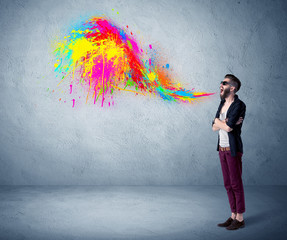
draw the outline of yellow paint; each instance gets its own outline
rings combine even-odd
[[[150,81],[154,81],[156,78],[156,74],[153,72],[151,72],[147,74],[147,76]]]
[[[77,40],[74,44],[70,44],[69,47],[73,52],[71,58],[72,58],[74,63],[78,60],[79,60],[89,52],[92,52],[95,48],[91,42],[86,39],[87,38],[81,37],[83,38],[77,39]]]

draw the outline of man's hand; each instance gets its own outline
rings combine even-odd
[[[242,123],[243,122],[243,118],[241,116],[238,121],[237,120],[236,125],[238,125]]]
[[[242,123],[243,122],[243,118],[241,116],[238,121],[237,120],[236,125],[238,125]],[[226,117],[225,122],[228,122],[228,118],[227,119]]]

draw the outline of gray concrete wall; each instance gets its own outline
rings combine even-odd
[[[0,1],[0,147],[0,184],[14,185],[19,184],[31,184],[160,185],[223,184],[216,146],[218,134],[211,131],[211,122],[219,103],[218,91],[220,82],[226,73],[233,73],[241,79],[242,87],[238,95],[248,106],[242,136],[244,144],[243,171],[244,183],[252,185],[267,184],[287,184],[286,94],[287,86],[286,54],[287,26],[287,5],[285,1],[86,1],[8,1]],[[68,104],[60,104],[57,97],[46,90],[55,88],[58,81],[53,70],[54,61],[50,46],[51,41],[65,31],[70,24],[84,17],[106,14],[121,26],[129,25],[145,45],[152,44],[161,48],[178,80],[187,88],[194,88],[199,91],[218,92],[215,96],[193,105],[169,103],[157,98],[138,96],[128,93],[121,93],[116,96],[116,105],[111,108],[102,108],[89,105],[73,108]]]

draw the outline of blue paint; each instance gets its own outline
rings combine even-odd
[[[190,97],[195,98],[193,94],[194,93],[192,93],[188,91],[177,91],[176,94],[182,96]]]
[[[120,34],[124,41],[126,41],[127,37],[126,36],[126,32],[125,34],[124,30],[120,29]]]

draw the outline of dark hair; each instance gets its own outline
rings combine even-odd
[[[231,74],[226,74],[225,77],[226,78],[230,79],[231,83],[235,88],[235,93],[238,92],[241,86],[241,83],[239,79],[235,76]]]

